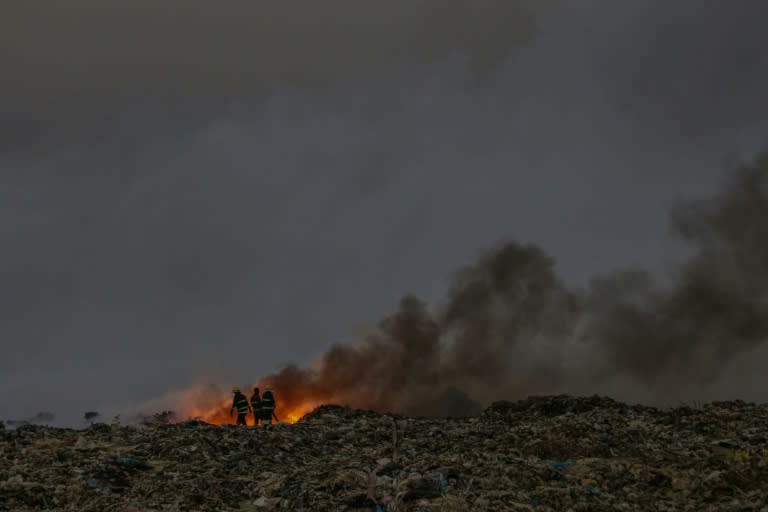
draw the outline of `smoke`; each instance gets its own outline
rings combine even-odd
[[[649,273],[635,269],[595,278],[587,290],[570,290],[555,273],[555,262],[541,248],[510,242],[490,250],[475,263],[456,272],[446,297],[433,312],[418,297],[402,297],[397,310],[380,321],[374,332],[355,342],[335,344],[308,369],[292,365],[261,380],[277,387],[284,407],[290,409],[311,398],[313,402],[335,401],[357,407],[424,415],[454,415],[475,412],[481,404],[496,398],[520,397],[530,393],[575,392],[622,393],[619,383],[631,383],[632,395],[653,402],[679,398],[679,391],[712,385],[730,361],[759,347],[768,337],[768,198],[768,153],[734,171],[722,191],[714,197],[681,205],[671,212],[672,227],[693,246],[692,256],[679,267],[669,285],[657,285]]]
[[[526,296],[494,291],[492,272],[479,263],[469,266],[446,297],[444,279],[457,263],[472,261],[473,249],[507,236],[542,246],[558,263],[537,270],[585,287],[591,274],[640,263],[657,275],[680,247],[661,234],[665,210],[673,195],[709,193],[723,153],[753,155],[768,129],[765,4],[692,0],[677,2],[563,2],[542,14],[539,1],[397,0],[391,2],[329,1],[125,2],[6,2],[0,17],[0,232],[3,240],[0,285],[0,417],[27,418],[43,407],[62,421],[81,424],[83,411],[98,410],[109,420],[114,409],[151,399],[163,391],[214,382],[222,386],[210,405],[219,407],[232,383],[249,384],[287,360],[301,364],[361,323],[397,307],[397,298],[410,290],[426,301],[425,314],[439,327],[435,393],[412,389],[380,392],[387,408],[433,394],[435,404],[460,404],[457,391],[480,401],[554,389],[660,394],[662,380],[643,380],[643,372],[612,372],[625,350],[616,354],[595,345],[610,338],[612,308],[631,313],[668,290],[641,271],[599,277],[598,292],[557,285],[532,304],[551,332],[504,332],[503,316]],[[764,362],[747,349],[705,382],[721,390],[727,376],[733,395],[746,398],[754,387],[743,364]],[[314,376],[297,393],[299,399],[320,386]],[[395,344],[377,328],[378,343]],[[487,295],[471,313],[474,295]],[[187,400],[169,396],[167,408]],[[308,375],[321,374],[322,357]],[[658,373],[674,381],[674,369]]]
[[[655,288],[649,276],[637,275],[631,280],[624,275],[596,281],[588,305],[589,321],[584,335],[598,343],[599,351],[605,355],[607,368],[616,368],[648,383],[661,377],[664,384],[682,380],[704,385],[715,381],[723,365],[741,353],[757,348],[768,337],[768,305],[766,291],[768,272],[768,225],[765,221],[768,210],[768,155],[762,153],[753,163],[744,165],[734,173],[721,193],[713,199],[693,202],[672,211],[672,223],[678,233],[694,246],[696,252],[677,272],[675,285],[666,291]]]
[[[394,69],[414,69],[458,55],[466,59],[468,66],[481,73],[494,68],[514,46],[530,37],[537,15],[553,2],[492,0],[479,3],[462,0],[392,0],[385,2],[350,0],[268,0],[264,1],[232,0],[218,4],[197,0],[158,2],[138,0],[125,4],[92,0],[76,0],[29,5],[20,2],[4,7],[0,25],[0,59],[3,63],[3,79],[0,85],[0,108],[6,119],[0,126],[4,149],[27,149],[44,134],[43,141],[77,140],[84,129],[83,141],[94,143],[106,127],[125,124],[113,118],[115,109],[135,110],[137,104],[146,104],[150,111],[189,115],[210,110],[220,112],[221,104],[269,94],[286,87],[318,92],[373,73],[381,76]]]

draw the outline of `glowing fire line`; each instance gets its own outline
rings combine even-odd
[[[179,417],[187,419],[197,419],[213,425],[219,425],[234,424],[237,417],[237,413],[230,415],[230,409],[232,405],[232,398],[226,398],[219,401],[217,405],[209,406],[191,405],[179,407]],[[296,423],[303,416],[321,404],[313,401],[307,401],[291,407],[280,407],[279,401],[275,413],[281,423]],[[247,419],[248,425],[253,425],[253,414],[249,412]]]

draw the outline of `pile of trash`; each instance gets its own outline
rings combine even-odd
[[[493,404],[477,417],[441,419],[412,418],[331,406],[320,407],[295,424],[277,424],[268,429],[211,425],[198,421],[171,423],[158,421],[131,426],[95,424],[81,431],[30,425],[0,430],[0,510],[58,510],[135,512],[176,510],[193,511],[500,511],[689,510],[693,511],[768,510],[768,406],[735,401],[665,410],[627,405],[602,397],[549,396]]]

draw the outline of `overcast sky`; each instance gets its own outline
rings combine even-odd
[[[452,271],[502,239],[536,243],[557,260],[559,272],[568,283],[583,285],[595,274],[638,265],[662,274],[686,249],[670,236],[666,211],[679,200],[713,193],[734,157],[750,158],[768,142],[768,3],[732,0],[526,2],[453,0],[240,2],[134,1],[121,6],[92,0],[4,3],[0,14],[0,418],[20,418],[45,409],[60,415],[145,401],[197,382],[246,383],[290,360],[307,363],[333,341],[347,339],[391,310],[406,292],[434,302],[442,296]]]

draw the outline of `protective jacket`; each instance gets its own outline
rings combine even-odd
[[[231,411],[236,409],[239,415],[246,415],[249,411],[249,404],[247,398],[242,393],[238,392],[234,396]]]
[[[263,394],[261,398],[261,408],[264,418],[271,418],[273,413],[276,407],[276,404],[273,392],[270,390],[266,390]]]
[[[255,414],[259,415],[258,414],[261,408],[261,398],[260,398],[258,393],[253,393],[252,397],[250,399],[251,406]]]

